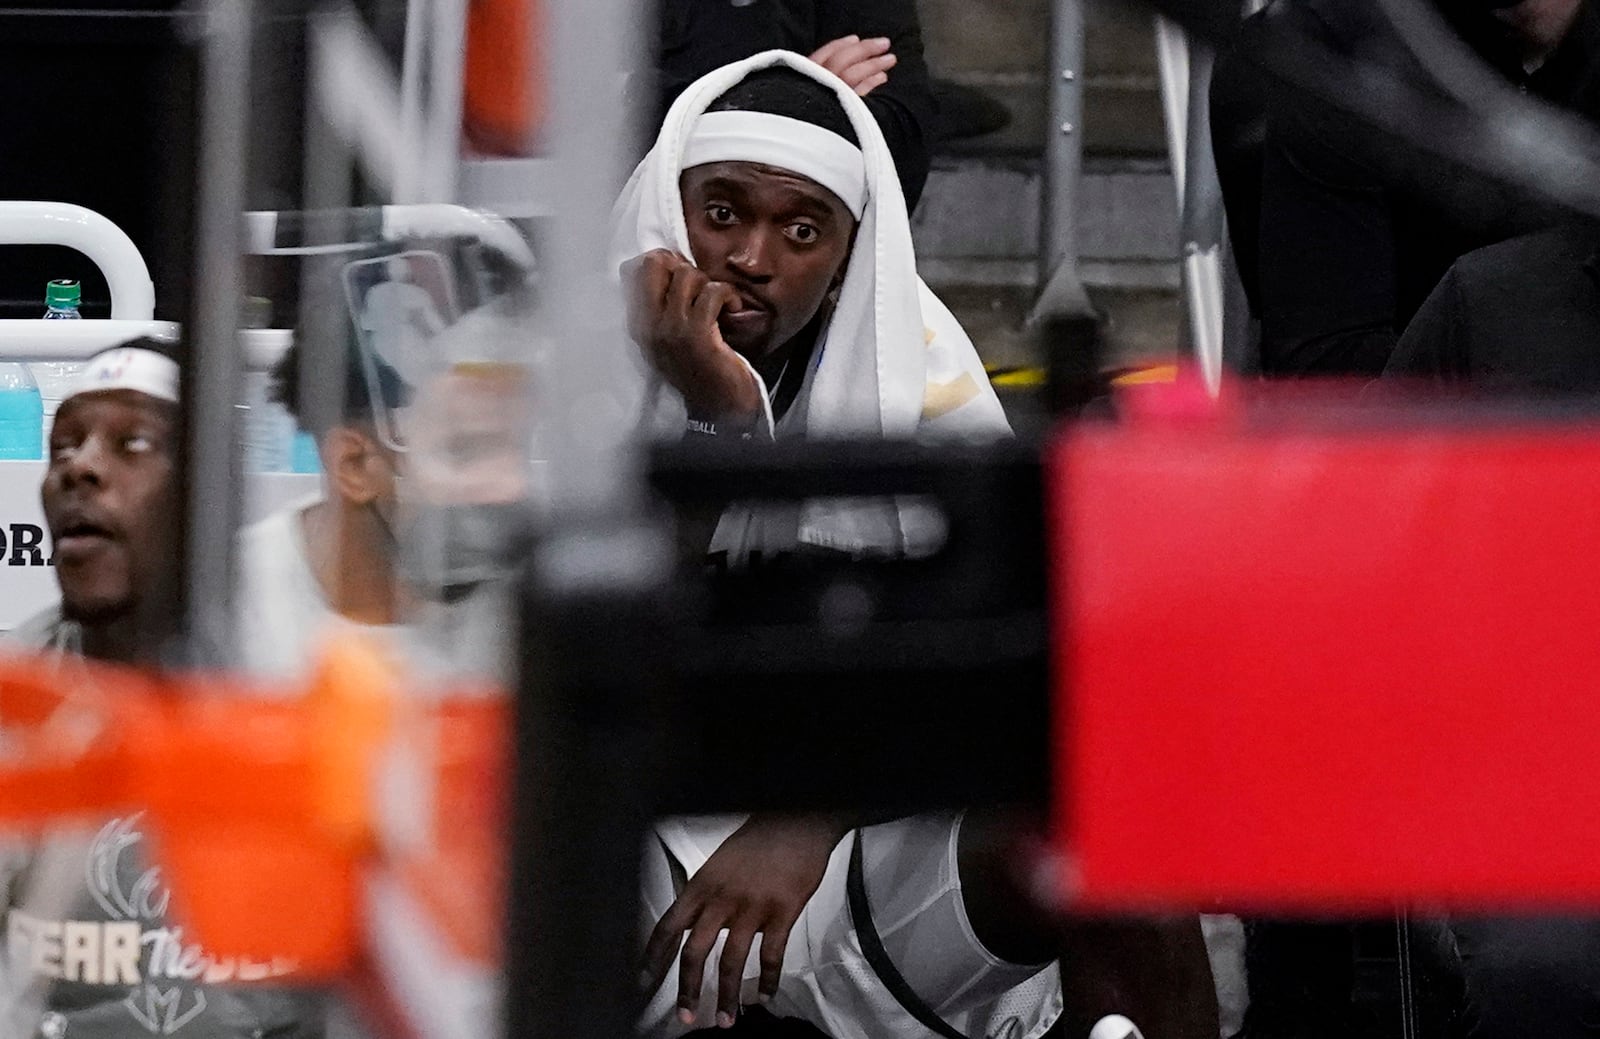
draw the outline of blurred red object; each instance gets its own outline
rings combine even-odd
[[[1364,405],[1348,392],[1297,388],[1284,401],[1267,387],[1204,418],[1188,395],[1171,407],[1122,408],[1130,423],[1072,427],[1050,448],[1047,461],[1057,693],[1057,837],[1064,894],[1081,906],[1113,908],[1216,906],[1314,912],[1381,908],[1412,900],[1477,908],[1600,904],[1600,843],[1586,838],[1580,821],[1600,796],[1594,732],[1600,731],[1600,422],[1489,412],[1423,422],[1415,411]]]

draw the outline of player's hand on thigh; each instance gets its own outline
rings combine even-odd
[[[736,418],[750,421],[761,414],[760,390],[755,379],[723,338],[717,321],[724,310],[738,310],[744,304],[733,286],[713,280],[680,253],[659,248],[624,262],[620,267],[630,336],[639,344],[649,362],[683,397],[691,416],[715,420]]]
[[[678,1013],[685,1025],[694,1024],[708,958],[722,930],[728,931],[718,964],[716,1025],[729,1028],[738,1014],[744,967],[757,934],[761,935],[758,992],[762,1003],[776,995],[790,930],[821,882],[833,851],[850,827],[840,819],[816,816],[755,816],[729,837],[694,875],[651,933],[645,949],[645,980],[649,992],[661,986],[676,953],[679,959]]]

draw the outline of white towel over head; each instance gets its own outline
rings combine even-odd
[[[723,161],[740,157],[737,144],[708,151],[699,127],[709,105],[751,73],[773,67],[789,67],[827,86],[836,95],[859,140],[864,191],[856,237],[834,311],[812,356],[797,398],[773,435],[819,438],[991,438],[1009,435],[1009,427],[973,346],[952,315],[918,277],[905,200],[883,135],[865,104],[841,79],[801,55],[775,49],[715,70],[688,87],[673,104],[650,152],[635,170],[614,209],[610,257],[615,266],[652,249],[671,249],[693,260],[679,185],[686,160],[714,153]],[[938,526],[902,502],[852,499],[846,502],[809,502],[783,523],[780,509],[730,510],[717,534],[718,545],[736,553],[764,542],[794,540],[860,554],[917,552],[920,541],[938,537]],[[793,171],[824,183],[854,209],[850,177],[837,149]],[[659,383],[647,397],[648,423],[669,435],[683,431],[684,406],[670,388]],[[783,167],[780,152],[762,142],[745,159]]]

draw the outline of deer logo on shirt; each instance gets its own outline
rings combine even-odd
[[[184,930],[166,920],[172,898],[159,866],[150,865],[138,814],[111,820],[96,834],[85,857],[83,877],[87,893],[104,918],[47,920],[15,908],[6,914],[7,944],[13,965],[54,981],[115,987],[124,990],[122,1004],[132,1019],[152,1035],[175,1036],[206,1010],[208,1000],[202,985],[234,981],[259,981],[289,973],[294,964],[282,962],[261,963],[208,954],[199,943],[185,941]]]

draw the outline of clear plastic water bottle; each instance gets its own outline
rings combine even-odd
[[[76,320],[81,319],[80,309],[81,291],[80,283],[74,279],[57,279],[47,283],[46,298],[47,309],[43,319],[63,320]]]
[[[309,435],[297,430],[295,420],[281,404],[269,399],[270,375],[263,371],[247,371],[243,377],[245,402],[241,410],[242,430],[246,471],[254,472],[281,473],[321,473],[315,441]]]
[[[48,436],[48,429],[59,402],[70,389],[84,366],[83,362],[61,361],[33,362],[29,367],[42,401],[43,416],[42,420],[43,436]],[[76,279],[58,279],[48,282],[46,292],[46,311],[42,318],[48,320],[80,320],[81,285]]]
[[[38,387],[27,365],[17,362],[0,362],[0,460],[39,460],[43,455],[43,403]]]
[[[244,403],[240,417],[246,472],[279,472],[288,470],[287,443],[292,431],[292,420],[285,414],[280,415],[281,407],[268,399],[269,375],[266,371],[248,370],[242,375]]]
[[[290,469],[296,473],[321,473],[322,469],[318,445],[314,436],[306,431],[296,429],[294,433],[290,451]]]

